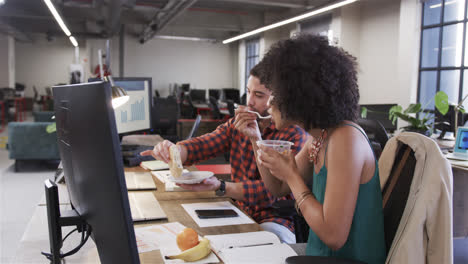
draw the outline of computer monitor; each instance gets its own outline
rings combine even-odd
[[[91,236],[95,242],[101,263],[139,263],[139,259],[127,191],[114,111],[111,102],[111,86],[106,81],[53,87],[58,143],[66,182],[70,200],[75,212],[91,227],[92,232]]]
[[[180,85],[182,91],[184,92],[188,92],[190,89],[190,84],[188,83],[183,83],[185,84],[181,84],[181,87]]]
[[[219,89],[209,89],[209,97],[214,97],[216,100],[220,100],[221,98],[221,90]]]
[[[117,127],[118,134],[122,134],[151,129],[152,125],[151,123],[152,95],[152,78],[148,77],[126,77],[122,78],[113,78],[115,85],[116,85],[126,90],[130,98],[128,102],[115,110],[115,116]],[[94,78],[88,81],[100,81],[100,79]]]
[[[240,104],[240,92],[238,89],[232,88],[225,88],[223,90],[225,97],[224,99],[227,100],[231,100],[235,103]]]
[[[455,131],[455,106],[453,105],[449,105],[449,109],[447,113],[444,115],[441,113],[436,109],[435,112],[434,128],[441,131],[439,138],[439,139],[443,139],[446,133],[446,132],[450,132],[454,133]],[[458,126],[463,126],[464,122],[463,117],[463,113],[459,112],[458,111],[458,116],[457,120]]]
[[[206,90],[202,89],[191,89],[189,93],[193,103],[197,103],[201,102],[205,103],[207,101],[206,98]]]
[[[367,117],[364,119],[376,120],[380,122],[387,132],[392,133],[397,129],[397,122],[396,120],[394,125],[391,120],[389,118],[389,109],[397,104],[366,104],[364,105],[360,105],[360,107],[361,111],[363,107],[367,107]]]

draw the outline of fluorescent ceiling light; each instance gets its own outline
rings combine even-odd
[[[180,40],[197,41],[215,42],[217,41],[215,39],[203,38],[193,37],[177,36],[159,35],[157,35],[153,37],[155,38],[162,39],[176,40]]]
[[[64,32],[67,36],[71,36],[71,33],[67,27],[57,11],[51,2],[51,0],[44,0],[45,3],[48,7],[50,11],[53,15],[59,25]]]
[[[239,35],[235,37],[224,40],[222,43],[225,44],[241,39],[245,38],[249,36],[257,34],[268,30],[288,24],[294,22],[307,18],[314,16],[318,14],[322,13],[341,7],[352,3],[357,1],[359,0],[347,0],[337,3],[333,4],[329,6],[312,11],[298,16],[281,21],[264,27],[259,28],[249,32]]]
[[[72,44],[76,47],[78,47],[78,44],[76,40],[73,36],[70,36],[69,38]]]
[[[0,0],[0,6],[4,4],[5,4],[5,0]]]

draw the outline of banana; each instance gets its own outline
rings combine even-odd
[[[169,256],[164,257],[167,259],[180,259],[185,261],[190,262],[196,261],[204,258],[209,255],[211,251],[210,242],[207,238],[203,238],[196,246],[186,250],[177,255]]]

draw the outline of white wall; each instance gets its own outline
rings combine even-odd
[[[45,87],[49,87],[58,83],[69,83],[70,79],[69,72],[69,65],[75,62],[75,54],[74,47],[67,38],[61,38],[51,42],[37,38],[34,43],[24,43],[16,42],[15,47],[16,67],[16,82],[22,83],[26,85],[25,96],[32,97],[33,93],[32,87],[35,86],[40,94],[45,94]],[[85,49],[80,49],[80,54],[85,54]]]
[[[155,39],[149,41],[143,45],[139,44],[137,40],[133,39],[126,39],[125,46],[125,76],[139,77],[142,76],[148,76],[153,78],[153,89],[157,89],[163,97],[168,94],[169,85],[173,83],[190,83],[192,88],[200,89],[219,88],[228,88],[233,87],[235,82],[233,76],[234,69],[232,64],[233,56],[236,56],[229,46],[221,43],[214,43],[177,40]]]
[[[335,36],[339,37],[339,45],[352,54],[357,57],[359,66],[358,78],[361,98],[360,104],[373,104],[396,103],[405,106],[416,101],[417,81],[417,70],[418,66],[421,10],[419,0],[403,0],[399,1],[383,0],[376,1],[363,1],[340,9],[335,12],[332,24]]]
[[[14,40],[11,36],[1,35],[0,33],[0,87],[8,87],[15,88],[15,53]]]

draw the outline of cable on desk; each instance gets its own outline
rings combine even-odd
[[[61,259],[74,254],[79,251],[89,238],[91,234],[91,226],[87,223],[83,228],[81,237],[81,241],[79,245],[73,249],[66,253],[62,254],[59,255]],[[52,255],[51,253],[41,252],[41,254],[45,256],[48,259],[52,261]],[[62,243],[64,242],[67,237],[79,229],[75,227],[75,229],[71,231],[63,238]],[[86,235],[85,237],[85,233],[86,231]]]

